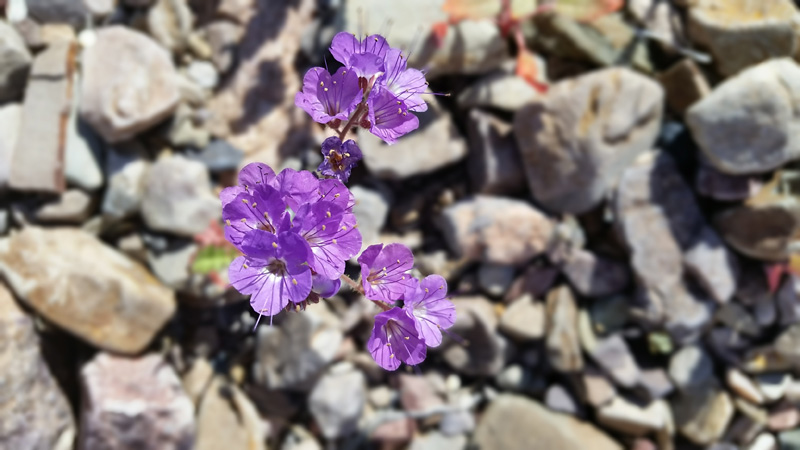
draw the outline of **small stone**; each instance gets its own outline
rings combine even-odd
[[[486,294],[495,297],[502,297],[512,283],[515,272],[515,268],[512,266],[493,264],[482,264],[478,270],[478,283]]]
[[[397,399],[399,397],[398,392],[386,386],[382,385],[369,390],[368,397],[370,404],[377,409],[385,409],[392,405]]]
[[[0,447],[10,449],[43,449],[66,450],[72,449],[76,431],[71,409],[67,399],[58,384],[41,352],[39,337],[35,330],[34,320],[20,308],[7,288],[0,282],[0,359],[2,363],[2,383],[4,394],[0,398]]]
[[[590,354],[594,361],[609,374],[614,381],[622,387],[631,388],[639,383],[641,374],[639,368],[630,351],[624,339],[618,333],[605,338],[598,339]]]
[[[625,289],[631,281],[628,269],[624,264],[581,249],[575,249],[569,253],[566,260],[562,265],[562,271],[579,294],[586,297],[601,297],[618,293]]]
[[[467,444],[467,437],[461,434],[452,436],[448,436],[436,431],[433,431],[428,433],[415,436],[412,440],[410,445],[409,450],[463,450]]]
[[[114,11],[115,5],[115,0],[83,0],[87,8],[94,16],[99,17],[104,17],[110,15]]]
[[[526,294],[532,295],[537,298],[543,297],[551,288],[559,274],[558,270],[552,266],[539,264],[531,264],[514,281],[507,292],[504,298],[505,303],[509,303],[517,299]]]
[[[487,449],[522,450],[543,450],[547,449],[574,450],[590,448],[594,450],[609,450],[622,448],[618,443],[589,423],[580,421],[569,416],[552,412],[533,400],[518,396],[504,394],[499,396],[489,404],[474,434],[473,441],[477,447]]]
[[[674,386],[665,370],[661,368],[654,368],[641,370],[640,381],[640,385],[646,392],[648,397],[652,400],[663,398],[667,396],[674,391]]]
[[[667,426],[667,419],[670,415],[669,407],[662,401],[651,402],[647,407],[641,407],[620,397],[616,397],[609,403],[597,409],[597,418],[599,423],[604,426],[629,435],[640,436],[661,430]]]
[[[217,139],[219,140],[214,140],[197,152],[190,152],[186,155],[189,159],[201,162],[206,165],[209,171],[213,173],[236,170],[242,162],[243,156],[243,152],[226,141]]]
[[[404,417],[394,420],[384,421],[374,429],[370,435],[371,440],[383,443],[384,445],[389,444],[405,443],[411,440],[414,435],[417,431],[417,424],[416,420],[410,417]]]
[[[88,123],[109,143],[120,142],[131,138],[169,117],[177,108],[180,97],[176,72],[169,53],[146,35],[121,26],[110,26],[97,30],[97,43],[85,50],[82,59],[81,117]]]
[[[196,429],[193,404],[182,388],[179,380],[172,367],[158,354],[149,354],[135,358],[127,358],[100,353],[81,369],[82,388],[85,401],[81,403],[81,432],[78,448],[85,449],[104,448],[190,448],[194,446]]]
[[[781,374],[777,373],[765,374],[757,376],[755,381],[759,389],[763,395],[766,402],[773,402],[782,398],[792,381],[791,375],[787,373]]]
[[[145,183],[151,164],[147,161],[133,157],[126,163],[121,163],[121,167],[112,169],[101,209],[104,215],[117,219],[127,218],[139,212],[144,195]]]
[[[725,392],[717,389],[705,389],[683,393],[674,400],[673,405],[674,416],[677,423],[678,430],[688,439],[698,445],[707,445],[719,440],[722,436],[734,414],[734,407],[729,395]]]
[[[550,239],[553,229],[552,222],[544,215],[525,202],[508,198],[480,196],[458,202],[445,209],[439,223],[444,233],[451,250],[467,260],[510,265],[521,265],[544,251]]]
[[[436,392],[433,385],[428,378],[416,375],[400,374],[399,379],[400,401],[404,410],[408,412],[421,412],[433,409],[443,405],[443,401]]]
[[[76,35],[75,30],[70,24],[56,23],[51,23],[49,24],[43,24],[40,30],[42,43],[47,47],[57,44],[67,42],[71,42],[76,40]]]
[[[172,53],[180,54],[185,50],[188,44],[188,38],[193,26],[194,18],[188,3],[186,0],[156,0],[153,6],[148,10],[146,20],[149,33],[155,40]]]
[[[494,108],[514,112],[542,96],[531,84],[519,76],[502,72],[496,72],[479,79],[470,85],[460,93],[457,99],[458,105],[464,110],[476,107],[483,107]],[[471,109],[471,114],[481,110]]]
[[[181,379],[182,385],[187,394],[190,398],[195,407],[199,407],[200,401],[211,383],[214,376],[214,369],[208,359],[201,357],[194,360],[188,370],[182,375]]]
[[[800,426],[800,410],[793,404],[786,402],[782,402],[771,409],[769,413],[768,424],[769,429],[776,432],[790,430]]]
[[[214,89],[217,85],[219,81],[219,76],[213,64],[206,61],[194,61],[187,67],[186,72],[189,77],[200,86],[206,89]]]
[[[44,229],[27,225],[22,231],[0,241],[0,272],[10,284],[21,300],[47,319],[97,347],[119,353],[134,354],[141,352],[172,316],[176,307],[173,292],[160,284],[146,269],[90,235],[77,229],[67,228]],[[69,259],[56,258],[52,255],[71,255]]]
[[[775,297],[776,302],[780,317],[780,325],[787,326],[800,322],[800,275],[789,275],[781,285]]]
[[[153,273],[162,283],[171,288],[177,290],[183,290],[187,289],[190,278],[192,274],[190,266],[199,248],[196,244],[190,243],[185,243],[182,245],[173,246],[166,251],[160,252],[148,251],[147,256],[148,264]]]
[[[767,433],[761,433],[756,437],[750,445],[747,450],[773,450],[777,449],[777,441],[773,434]]]
[[[544,401],[546,406],[551,410],[568,414],[575,416],[580,415],[580,409],[574,398],[566,388],[559,384],[554,384],[549,387],[545,393]]]
[[[64,192],[55,202],[47,203],[38,209],[35,214],[36,220],[45,223],[70,223],[79,224],[83,222],[88,218],[92,211],[93,203],[93,198],[81,190],[75,189],[71,189]]]
[[[726,381],[728,386],[738,395],[746,400],[755,404],[763,404],[765,401],[765,397],[754,382],[739,370],[734,368],[729,368],[726,373]]]
[[[353,212],[356,217],[362,237],[362,249],[380,242],[380,232],[384,228],[391,205],[391,200],[384,192],[367,188],[362,186],[354,186],[350,190],[355,198],[356,202],[353,208]]]
[[[614,386],[605,374],[594,368],[588,367],[581,376],[586,399],[589,404],[597,408],[609,402],[616,397],[617,392]]]
[[[631,0],[627,5],[628,10],[638,22],[642,24],[651,33],[656,36],[666,49],[668,51],[678,47],[685,47],[687,43],[681,11],[673,3],[654,0]],[[675,4],[681,4],[678,0]]]
[[[693,137],[709,162],[721,172],[731,174],[748,174],[768,172],[800,156],[800,139],[793,130],[799,126],[799,119],[793,116],[793,105],[800,96],[800,66],[789,58],[766,61],[744,71],[720,84],[711,94],[695,104],[687,111],[686,120]]]
[[[546,208],[557,212],[580,213],[587,212],[601,202],[626,167],[640,154],[652,146],[657,136],[662,114],[663,91],[657,83],[628,69],[614,68],[595,72],[554,84],[543,99],[530,104],[516,114],[514,127],[533,197]]]
[[[173,147],[182,147],[201,148],[208,145],[211,136],[209,131],[198,124],[194,112],[191,107],[185,104],[180,104],[175,113],[166,126],[162,129],[167,140]]]
[[[357,422],[362,413],[366,400],[365,376],[361,372],[355,369],[350,369],[342,372],[331,370],[320,378],[308,398],[308,407],[323,436],[328,439],[334,439],[346,436],[356,431],[357,427]]]
[[[779,335],[774,344],[775,351],[780,357],[782,359],[797,367],[800,367],[800,324],[796,324],[791,326]]]
[[[220,376],[216,376],[209,385],[198,407],[196,449],[201,450],[215,450],[224,448],[235,449],[265,450],[267,429],[252,401],[234,384],[227,382]]]
[[[471,20],[467,19],[449,26],[445,35],[441,42],[436,46],[431,39],[424,42],[425,47],[419,54],[412,56],[412,65],[419,67],[425,66],[430,68],[428,77],[434,78],[443,75],[455,74],[462,75],[475,75],[489,72],[498,68],[508,57],[508,46],[498,27],[486,20]]]
[[[180,155],[172,155],[160,159],[145,173],[141,212],[145,222],[153,230],[173,233],[179,235],[190,237],[206,230],[212,220],[218,220],[221,214],[219,200],[211,193],[208,169],[201,163],[189,160]]]
[[[532,371],[518,364],[511,364],[503,369],[495,378],[498,388],[514,392],[530,392],[542,391],[537,388]]]
[[[19,99],[24,91],[27,78],[30,69],[32,58],[31,54],[28,50],[23,39],[19,34],[12,26],[5,22],[0,22],[0,103],[4,103],[11,100]]]
[[[719,321],[735,331],[751,337],[757,337],[760,333],[760,328],[756,321],[751,315],[747,309],[735,302],[731,302],[724,305],[716,311],[715,318]]]
[[[594,299],[590,306],[590,314],[592,327],[594,332],[600,335],[607,335],[613,333],[622,329],[629,319],[629,299],[625,296],[621,295],[613,296]]]
[[[511,194],[526,190],[526,181],[521,162],[521,158],[511,125],[492,115],[476,108],[471,110],[469,114],[468,137],[469,155],[467,162],[471,186],[474,192],[485,194]]]
[[[671,357],[669,364],[669,374],[678,389],[685,392],[705,387],[715,382],[713,361],[706,351],[701,347],[697,345],[690,345],[682,348]]]
[[[11,103],[0,106],[0,190],[2,190],[7,186],[13,157],[13,153],[17,145],[18,134],[19,134],[22,115],[22,107],[18,104]]]
[[[542,339],[545,334],[545,307],[543,303],[535,301],[530,295],[526,295],[512,303],[506,309],[500,319],[499,326],[500,331],[516,341],[521,342],[525,342]]]
[[[86,25],[88,11],[83,0],[26,0],[28,14],[39,23],[67,23],[73,26],[81,27]]]
[[[501,372],[506,362],[506,353],[509,349],[509,345],[506,339],[497,334],[498,321],[491,303],[483,297],[462,297],[453,299],[456,310],[456,321],[450,331],[470,344],[466,347],[452,340],[445,339],[442,351],[444,359],[457,373],[470,376],[493,376]]]
[[[562,286],[551,291],[548,295],[546,301],[547,323],[546,340],[545,344],[549,362],[555,370],[564,373],[578,372],[583,369],[584,364],[578,336],[578,312],[574,296],[568,287]]]
[[[740,201],[745,200],[757,194],[762,187],[762,183],[758,178],[751,176],[725,174],[705,164],[700,164],[697,175],[696,182],[696,188],[699,194],[721,201]]]
[[[700,233],[685,251],[684,256],[684,263],[687,273],[692,275],[717,303],[723,304],[728,302],[736,291],[739,267],[735,255],[729,251],[720,237],[711,227],[704,227]]]
[[[665,91],[665,95],[668,106],[679,115],[683,115],[687,109],[710,93],[711,89],[708,82],[694,61],[688,58],[680,61],[672,66],[666,71],[660,75],[659,80]],[[659,2],[659,6],[667,4]]]
[[[233,66],[236,60],[237,48],[243,32],[243,27],[230,21],[218,20],[207,25],[204,29],[207,39],[212,51],[211,61],[212,61],[220,73],[227,73]]]
[[[797,7],[789,0],[769,0],[755,4],[745,0],[702,0],[691,3],[688,16],[688,27],[689,35],[695,43],[710,50],[714,58],[716,68],[724,76],[730,76],[748,67],[769,59],[793,55],[796,49],[795,24],[790,18],[797,13]]]
[[[14,151],[9,180],[10,186],[15,189],[51,192],[60,192],[65,189],[64,160],[70,99],[74,66],[75,48],[73,42],[62,42],[52,45],[37,55],[32,66],[22,110],[22,119],[19,131],[17,145]]]
[[[795,430],[783,432],[779,434],[779,438],[781,450],[795,450],[800,449],[800,429],[795,429]]]
[[[100,139],[91,129],[89,125],[79,119],[79,106],[76,100],[71,108],[67,126],[66,146],[64,152],[64,172],[67,183],[89,191],[95,191],[102,187],[104,181],[103,174],[99,162],[102,158],[103,152],[103,145]],[[73,87],[73,98],[80,98],[79,83],[75,83]]]
[[[390,147],[379,138],[369,133],[367,129],[358,128],[358,144],[362,151],[364,164],[374,175],[384,179],[397,180],[430,173],[459,161],[467,156],[467,144],[456,128],[450,115],[434,102],[428,101],[428,111],[418,114],[420,122],[419,128],[405,136]]]

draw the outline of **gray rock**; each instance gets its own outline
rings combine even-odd
[[[597,408],[609,402],[616,397],[617,392],[614,386],[605,374],[592,366],[587,366],[585,371],[581,376],[583,391],[582,391],[585,402]]]
[[[559,412],[576,416],[582,415],[581,410],[573,397],[565,387],[559,384],[554,384],[549,387],[545,393],[544,401],[546,406],[553,411]]]
[[[18,136],[25,138],[18,140],[13,155],[9,183],[12,188],[20,190],[31,190],[51,192],[60,192],[65,189],[64,164],[65,137],[67,133],[67,122],[74,64],[74,44],[70,42],[60,42],[53,44],[36,56],[32,68],[23,105],[22,120]]]
[[[563,373],[573,373],[582,370],[584,365],[578,334],[578,312],[575,299],[569,288],[564,285],[553,290],[548,294],[546,302],[547,314],[547,327],[545,344],[549,362],[554,369]]]
[[[209,144],[211,136],[210,131],[197,122],[195,113],[190,106],[184,104],[180,104],[171,120],[163,130],[166,138],[173,147],[180,147],[202,148]]]
[[[155,276],[163,283],[170,288],[178,290],[186,289],[192,273],[190,269],[190,265],[198,249],[197,244],[189,243],[184,245],[180,245],[162,252],[148,251],[147,256],[148,265]]]
[[[794,429],[796,430],[782,432],[778,435],[781,448],[781,450],[795,450],[800,449],[800,429]]]
[[[695,43],[709,49],[713,55],[716,68],[723,76],[729,76],[760,62],[773,58],[792,56],[796,49],[795,24],[791,18],[799,12],[791,0],[771,0],[760,2],[757,8],[745,0],[724,1],[716,0],[703,0],[691,3],[688,16],[688,28],[690,36]]]
[[[31,55],[26,46],[22,38],[14,28],[5,22],[0,22],[0,102],[4,102],[20,98],[25,88],[26,81],[32,59]]]
[[[412,440],[410,444],[409,450],[463,450],[467,444],[467,436],[460,434],[452,436],[448,436],[436,431],[416,435]]]
[[[219,374],[211,381],[198,407],[197,420],[197,434],[195,448],[199,450],[213,450],[225,448],[234,449],[266,450],[266,441],[267,427],[253,403],[237,385],[225,381]]]
[[[211,193],[209,175],[205,166],[201,163],[189,160],[178,154],[159,159],[144,175],[144,189],[141,206],[141,212],[145,222],[151,229],[190,237],[207,229],[212,220],[218,220],[221,214],[219,200]]]
[[[26,0],[28,15],[40,23],[66,23],[76,27],[84,27],[89,16],[89,10],[87,9],[83,0]]]
[[[670,380],[665,370],[661,368],[653,368],[641,370],[640,381],[640,385],[651,400],[654,400],[665,397],[674,391],[674,385]]]
[[[725,201],[738,201],[745,200],[757,194],[763,185],[758,178],[750,176],[743,176],[724,174],[705,164],[700,164],[697,175],[696,182],[696,188],[699,194],[716,200]]]
[[[278,319],[273,327],[260,327],[257,334],[255,360],[253,368],[253,377],[256,382],[268,389],[284,389],[296,391],[308,391],[327,365],[333,361],[343,341],[343,335],[339,319],[327,309],[324,303],[309,308],[301,314],[286,314]]]
[[[478,109],[472,109],[469,114],[468,136],[469,156],[467,163],[470,182],[474,192],[486,194],[513,194],[524,190],[526,185],[525,177],[521,164],[521,157],[510,125],[500,119]]]
[[[431,378],[416,375],[406,374],[401,374],[398,379],[400,402],[404,411],[411,412],[426,412],[441,407],[444,403],[443,399],[437,394],[435,384]]]
[[[590,354],[595,363],[605,370],[618,385],[625,388],[631,388],[635,386],[640,382],[641,374],[639,368],[624,339],[618,333],[605,338],[598,339]]]
[[[582,249],[576,249],[568,253],[566,260],[562,265],[562,271],[576,291],[581,295],[587,297],[601,297],[618,293],[624,290],[630,282],[630,276],[628,268],[618,261],[603,257]]]
[[[667,50],[673,49],[687,44],[683,22],[680,10],[673,3],[656,0],[631,0],[627,5],[628,10],[638,22],[642,24],[651,33],[658,36],[661,43],[666,45]]]
[[[3,361],[2,374],[3,394],[0,399],[0,447],[11,449],[41,449],[68,450],[72,448],[76,432],[75,424],[69,404],[41,353],[39,339],[35,329],[33,319],[24,313],[5,286],[0,282],[0,361]]]
[[[500,331],[516,341],[523,342],[541,339],[545,333],[545,307],[543,303],[535,301],[531,296],[527,295],[513,302],[504,312],[500,319],[499,326]]]
[[[186,0],[156,0],[152,7],[148,10],[146,20],[149,33],[157,42],[172,53],[182,53],[186,48],[188,44],[189,34],[192,30],[194,18],[188,3]]]
[[[497,375],[505,365],[506,354],[509,350],[509,343],[497,333],[498,322],[491,303],[483,297],[463,297],[452,300],[456,307],[457,320],[450,331],[467,341],[470,345],[466,347],[449,339],[445,339],[442,350],[444,359],[457,373],[470,376],[490,376]]]
[[[597,419],[600,424],[613,430],[630,435],[641,436],[652,432],[656,432],[672,426],[671,412],[668,405],[662,401],[655,401],[644,407],[639,406],[621,397],[616,397],[609,403],[597,409]]]
[[[74,102],[67,127],[66,147],[64,153],[65,165],[64,169],[66,181],[71,185],[87,190],[92,191],[99,189],[104,183],[103,174],[99,162],[103,150],[100,140],[86,123],[78,119],[78,111],[77,102]],[[76,95],[78,85],[76,83]]]
[[[784,58],[764,62],[746,70],[720,84],[710,95],[694,105],[687,111],[686,120],[694,138],[710,163],[721,172],[731,174],[747,174],[768,172],[800,156],[800,140],[796,131],[800,128],[800,120],[793,115],[793,106],[800,97],[800,67],[792,59]]]
[[[242,161],[244,155],[242,151],[224,140],[214,140],[197,152],[192,152],[187,154],[187,158],[204,163],[210,172],[220,172],[234,170],[238,168]]]
[[[411,64],[423,67],[429,67],[429,76],[433,78],[441,75],[462,74],[472,75],[486,73],[498,68],[509,56],[506,40],[501,36],[499,28],[490,22],[483,20],[464,20],[450,26],[440,45],[434,45],[431,39],[425,40],[423,49],[416,55],[412,55]]]
[[[420,120],[419,128],[405,136],[390,147],[379,138],[371,134],[367,129],[358,128],[358,144],[363,153],[363,162],[372,173],[381,178],[397,180],[430,173],[459,161],[467,156],[466,142],[455,127],[451,116],[432,100],[428,100],[428,111],[421,113],[416,113]]]
[[[739,276],[739,268],[735,255],[729,251],[720,237],[712,228],[705,226],[698,234],[695,239],[684,252],[684,265],[688,274],[692,275],[695,279],[716,302],[722,304],[727,303],[735,293]]]
[[[615,68],[595,72],[554,84],[543,99],[531,103],[516,114],[514,128],[524,163],[530,187],[535,199],[548,209],[559,212],[582,213],[591,209],[601,202],[622,172],[637,156],[650,148],[656,139],[662,115],[663,90],[656,82],[627,69]]]
[[[677,429],[688,439],[698,445],[708,445],[720,439],[727,428],[734,414],[734,406],[729,395],[725,391],[714,388],[710,389],[706,388],[700,390],[684,393],[676,397],[672,403]]]
[[[515,270],[513,266],[500,265],[494,264],[482,264],[478,270],[478,283],[486,294],[497,297],[502,297],[510,286],[513,281]]]
[[[457,101],[460,108],[467,109],[477,107],[489,107],[514,112],[542,96],[537,90],[521,77],[503,72],[496,72],[483,77],[471,84],[459,94]]]
[[[525,294],[529,294],[540,299],[548,292],[560,273],[558,269],[548,265],[538,264],[531,264],[514,281],[504,297],[506,303],[517,299]]]
[[[132,155],[122,156],[110,171],[108,185],[102,205],[102,213],[114,219],[122,219],[138,213],[144,196],[145,180],[151,165],[148,161],[140,159]],[[109,158],[117,158],[110,151]]]
[[[4,209],[0,209],[0,236],[5,235],[8,231],[10,219],[8,210]]]
[[[194,406],[181,387],[180,381],[173,368],[159,354],[149,354],[131,359],[104,353],[100,353],[82,368],[80,376],[85,401],[81,403],[81,431],[78,448],[84,450],[99,448],[193,448],[195,441],[195,429]]]
[[[204,27],[205,34],[212,51],[212,55],[211,60],[214,64],[220,73],[226,73],[234,66],[239,41],[243,33],[242,26],[229,21],[219,20],[211,23]]]
[[[715,315],[716,320],[724,324],[735,331],[750,337],[758,337],[761,330],[758,324],[748,310],[736,302],[730,302],[718,309]]]
[[[362,413],[366,400],[365,378],[363,373],[351,367],[343,367],[334,368],[320,378],[308,398],[308,407],[323,436],[328,439],[333,439],[349,435],[357,430],[357,423]]]
[[[83,0],[86,7],[91,13],[93,15],[99,17],[104,17],[109,15],[113,12],[116,5],[115,0]]]
[[[392,200],[385,193],[360,186],[354,186],[350,190],[356,200],[353,211],[357,218],[358,226],[362,236],[362,249],[380,242],[380,233],[386,222]]]
[[[112,26],[98,29],[96,43],[84,52],[82,62],[83,71],[81,101],[81,117],[88,123],[108,142],[120,142],[128,139],[162,121],[174,112],[180,98],[176,71],[169,54],[154,41],[145,35],[121,26]]]
[[[688,392],[694,390],[699,390],[715,384],[713,360],[703,348],[697,345],[682,347],[679,351],[672,355],[669,364],[669,373],[670,377],[678,389],[684,392]]]
[[[8,185],[10,170],[13,159],[13,153],[16,147],[22,118],[22,107],[18,104],[11,103],[0,106],[0,191]]]
[[[71,189],[64,192],[56,201],[44,204],[35,213],[35,217],[37,221],[45,223],[71,223],[78,224],[82,223],[90,216],[94,203],[92,197],[83,191],[76,189]]]
[[[779,323],[783,326],[788,326],[800,322],[800,277],[796,276],[790,276],[785,278],[778,291],[775,296],[776,303],[779,313],[780,319]]]
[[[473,444],[479,448],[488,449],[521,450],[548,450],[552,449],[573,450],[591,448],[597,450],[622,449],[618,443],[592,425],[567,416],[550,411],[536,402],[523,397],[510,395],[500,395],[490,403],[473,436]]]
[[[0,240],[0,272],[22,301],[50,321],[97,347],[124,354],[135,354],[141,352],[172,316],[176,307],[173,292],[161,285],[146,269],[90,235],[77,229],[67,228],[43,229],[28,225],[22,231]]]
[[[479,196],[455,203],[445,209],[439,223],[451,250],[466,260],[511,265],[521,265],[544,251],[551,237],[553,229],[552,223],[547,217],[525,202],[508,198],[484,196]]]

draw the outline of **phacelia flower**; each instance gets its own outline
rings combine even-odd
[[[376,315],[373,329],[367,344],[367,349],[379,366],[387,370],[396,370],[402,362],[412,366],[424,361],[426,354],[426,343],[419,336],[416,322],[400,308],[393,308]]]
[[[369,93],[368,104],[368,116],[370,124],[370,132],[380,138],[388,144],[393,144],[402,136],[418,128],[419,124],[418,118],[413,114],[408,114],[408,107],[403,101],[398,99],[392,92],[387,89],[377,86]]]
[[[326,69],[316,66],[308,71],[304,77],[302,92],[297,93],[295,97],[295,104],[309,114],[315,122],[326,124],[335,120],[347,120],[362,99],[363,94],[358,81],[358,75],[347,67],[340,68],[333,76]]]
[[[397,101],[402,101],[407,107],[409,111],[419,112],[423,112],[427,110],[427,104],[422,98],[422,94],[424,94],[428,85],[424,73],[416,69],[407,67],[407,62],[399,49],[391,49],[387,54],[385,63],[386,69],[385,73],[378,78],[375,85],[384,88],[394,94]]]
[[[390,48],[385,38],[377,34],[368,36],[361,41],[353,34],[345,32],[341,32],[334,36],[330,49],[331,53],[335,59],[354,71],[360,77],[368,79],[377,74],[384,71],[384,63],[386,55]]]
[[[261,185],[272,185],[276,177],[273,169],[263,163],[250,163],[241,170],[239,174],[239,185],[228,187],[222,190],[220,194],[220,199],[222,203],[223,207],[232,201],[240,194],[249,190],[249,188]]]
[[[355,227],[355,217],[331,201],[321,201],[316,203],[303,205],[298,212],[295,219],[295,227],[300,235],[308,242],[313,254],[313,258],[309,263],[314,271],[331,279],[338,279],[344,272],[346,261],[356,255],[361,248],[362,242],[360,233]]]
[[[286,205],[277,190],[268,185],[260,184],[242,191],[233,199],[223,206],[222,217],[226,224],[224,231],[226,239],[240,250],[244,236],[251,231],[259,229],[275,233],[284,225],[284,215],[286,211]]]
[[[264,230],[253,230],[244,237],[242,248],[245,255],[234,259],[229,268],[229,278],[233,286],[241,293],[251,295],[250,304],[259,315],[273,316],[285,308],[289,302],[302,303],[311,292],[312,276],[308,262],[312,256],[310,248],[303,238],[292,232],[283,232],[277,235]]]
[[[420,336],[428,346],[435,347],[441,344],[442,340],[441,329],[447,329],[454,324],[456,316],[455,307],[447,298],[447,284],[444,278],[438,275],[429,275],[413,287],[408,289],[404,296],[404,309],[406,313],[417,321],[417,326],[420,331]]]
[[[338,137],[333,136],[326,139],[322,144],[321,152],[324,158],[318,169],[322,175],[334,177],[344,183],[348,180],[352,169],[362,157],[362,153],[353,139],[347,140],[343,143]]]
[[[372,300],[377,300],[392,303],[401,299],[408,288],[413,287],[416,281],[409,273],[413,266],[413,254],[409,248],[399,243],[393,243],[385,246],[381,244],[372,245],[363,251],[357,260],[361,269],[362,285],[366,297]]]

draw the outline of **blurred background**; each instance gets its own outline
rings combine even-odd
[[[0,0],[0,361],[0,449],[407,449],[800,449],[800,349],[800,171],[800,19],[792,0],[432,0]],[[223,239],[218,191],[235,183],[238,170],[249,161],[313,171],[321,161],[320,144],[330,134],[293,104],[305,71],[314,66],[336,68],[327,46],[342,29],[359,34],[380,33],[410,54],[410,65],[427,70],[431,93],[419,129],[390,147],[363,130],[353,133],[365,155],[350,181],[364,244],[401,242],[415,250],[415,272],[446,276],[459,317],[452,333],[420,366],[386,373],[364,349],[377,307],[349,289],[298,314],[284,313],[257,328],[247,299],[227,286],[227,265],[237,254]]]

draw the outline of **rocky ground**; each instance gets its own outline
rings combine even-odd
[[[791,0],[628,0],[623,10],[580,23],[564,14],[540,14],[522,25],[527,46],[536,52],[544,94],[514,73],[516,46],[491,20],[453,22],[437,47],[427,32],[446,19],[441,0],[366,1],[359,0],[0,0],[0,183],[0,449],[254,449],[311,450],[320,448],[501,449],[800,449],[800,257],[800,170],[800,13]],[[453,333],[418,369],[388,373],[378,368],[364,348],[376,307],[351,291],[259,328],[245,298],[225,286],[223,272],[197,264],[219,240],[219,189],[234,182],[238,167],[257,160],[277,168],[316,169],[325,133],[293,104],[305,69],[321,64],[335,32],[386,30],[391,44],[412,50],[411,65],[428,68],[432,90],[452,96],[432,97],[419,129],[390,148],[368,133],[356,133],[365,158],[350,180],[364,242],[402,242],[415,250],[417,271],[445,275],[459,313]]]

